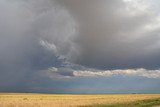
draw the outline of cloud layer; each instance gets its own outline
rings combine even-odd
[[[51,79],[60,78],[67,78],[84,77],[105,77],[120,76],[138,77],[149,78],[160,78],[160,70],[149,70],[141,68],[137,69],[125,69],[109,70],[100,70],[85,68],[81,69],[83,68],[78,69],[72,65],[72,69],[71,67],[64,67],[58,68],[52,67],[48,69],[44,70],[41,71],[42,74],[41,75],[50,77]],[[74,69],[75,68],[77,69]]]
[[[159,79],[160,75],[159,71],[160,65],[160,35],[159,37],[160,25],[159,4],[158,0],[81,0],[13,0],[15,1],[7,0],[1,0],[0,3],[0,91],[40,91],[50,92],[54,89],[54,92],[77,92],[82,92],[79,88],[84,86],[82,90],[86,90],[84,81],[79,78],[83,77],[86,82],[95,83],[89,79],[91,77],[98,78],[104,83],[101,78],[115,79],[116,76],[122,76],[133,78],[141,77],[142,78],[148,79],[146,86],[151,87],[152,82],[158,84],[158,81],[148,81],[151,79]],[[110,83],[109,86],[111,86],[115,83]],[[66,89],[67,84],[70,90]],[[97,85],[93,89],[97,90]],[[153,91],[155,89],[149,89]]]
[[[154,69],[159,68],[159,50],[158,52],[159,46],[159,22],[160,24],[159,17],[159,13],[155,5],[158,1],[144,0],[113,0],[111,1],[101,0],[97,2],[96,0],[86,0],[88,1],[80,0],[60,0],[59,2],[65,6],[70,10],[74,17],[78,19],[79,25],[79,35],[77,38],[77,43],[80,48],[80,55],[76,63],[87,66],[92,67],[96,67],[102,69],[113,69],[141,68]]]
[[[105,77],[118,75],[127,76],[138,76],[150,78],[160,78],[160,70],[153,70],[139,69],[125,69],[123,70],[114,70],[100,71],[96,72],[92,71],[74,71],[73,74],[75,76],[94,76],[92,77],[97,76],[105,76]]]
[[[10,88],[16,85],[18,87],[25,86],[29,79],[34,78],[36,73],[43,69],[46,69],[52,66],[59,67],[63,63],[61,59],[70,59],[71,55],[74,54],[74,49],[76,46],[72,40],[73,36],[76,37],[76,26],[75,22],[67,10],[57,4],[53,3],[55,2],[51,0],[44,1],[46,0],[39,0],[38,2],[35,0],[18,0],[14,1],[6,0],[1,0],[0,3],[0,69],[1,73],[0,80],[0,87],[5,87]],[[6,78],[11,78],[7,81]],[[64,58],[60,58],[62,55]]]

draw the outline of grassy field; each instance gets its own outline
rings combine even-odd
[[[111,94],[93,95],[81,95],[63,94],[24,94],[6,93],[0,93],[0,107],[150,107],[154,105],[160,105],[160,94]]]
[[[121,103],[117,103],[109,105],[103,104],[98,104],[87,106],[83,106],[86,107],[160,107],[160,98],[156,98],[154,99],[150,99],[140,100],[129,102]]]

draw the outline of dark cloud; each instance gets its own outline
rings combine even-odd
[[[48,0],[48,1],[41,0],[37,2],[29,0],[25,1],[15,0],[17,1],[2,0],[0,3],[0,60],[0,68],[1,74],[0,78],[1,82],[0,81],[0,86],[10,88],[16,85],[25,86],[28,80],[34,78],[34,74],[40,71],[48,68],[53,66],[57,67],[61,66],[63,60],[59,59],[60,54],[65,57],[69,57],[70,49],[72,43],[70,39],[74,32],[74,22],[67,11],[62,8],[58,5],[54,6],[55,5],[52,1]],[[41,41],[49,41],[52,45],[56,44],[57,53],[54,52],[41,45]]]
[[[60,0],[59,2],[67,7],[79,22],[80,25],[79,30],[79,35],[77,39],[77,43],[81,48],[81,55],[77,63],[87,66],[92,67],[97,67],[102,69],[129,68],[137,68],[142,67],[150,69],[158,68],[157,59],[159,59],[159,50],[151,48],[154,44],[155,48],[159,48],[158,42],[159,44],[159,21],[156,19],[160,17],[159,16],[155,9],[150,6],[153,1],[141,1],[113,0],[111,1],[101,0],[97,2],[96,0]]]
[[[160,47],[160,41],[159,32],[160,22],[158,2],[155,0],[151,1],[151,0],[98,0],[59,0],[17,0],[13,1],[7,0],[1,0],[0,3],[0,76],[0,91],[17,91],[22,92],[26,91],[31,92],[72,92],[74,93],[81,92],[85,93],[86,89],[92,92],[111,92],[105,87],[98,91],[96,91],[100,85],[94,85],[92,89],[85,84],[85,82],[91,84],[98,84],[103,83],[109,80],[112,81],[107,85],[111,85],[110,89],[117,88],[117,90],[112,91],[117,93],[119,88],[124,93],[124,88],[120,87],[118,81],[119,75],[123,75],[127,76],[131,73],[134,78],[140,77],[148,80],[144,85],[149,89],[144,92],[153,92],[154,88],[150,89],[152,83],[156,80],[155,87],[158,83],[160,62],[159,63],[160,53],[159,49]],[[133,83],[136,86],[137,81],[131,82],[134,80],[127,77],[119,80],[123,80],[125,79],[130,80],[127,84]],[[134,90],[128,88],[128,92],[134,91],[137,92],[138,88]],[[106,76],[110,72],[114,78]],[[100,82],[95,82],[96,79],[100,79]],[[99,77],[90,78],[93,75]],[[118,75],[117,73],[115,69],[119,70]],[[82,77],[86,75],[90,77]],[[153,70],[147,70],[149,69],[155,69]]]

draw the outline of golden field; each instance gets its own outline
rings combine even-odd
[[[25,94],[7,93],[1,93],[0,96],[0,107],[72,107],[85,106],[99,104],[104,104],[108,105],[118,103],[126,103],[134,101],[149,99],[151,99],[160,98],[160,94],[102,94],[96,95],[98,94],[91,95],[87,95],[63,94],[31,94],[23,93]]]

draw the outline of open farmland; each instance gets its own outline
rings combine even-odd
[[[109,105],[122,104],[134,102],[141,100],[147,100],[158,99],[160,98],[160,94],[102,94],[96,95],[98,94],[90,95],[84,95],[60,94],[25,94],[5,93],[1,93],[0,96],[0,107],[77,107],[81,106],[81,107],[85,106],[89,106],[90,107],[99,105],[101,107],[101,105],[104,107],[104,105]]]

